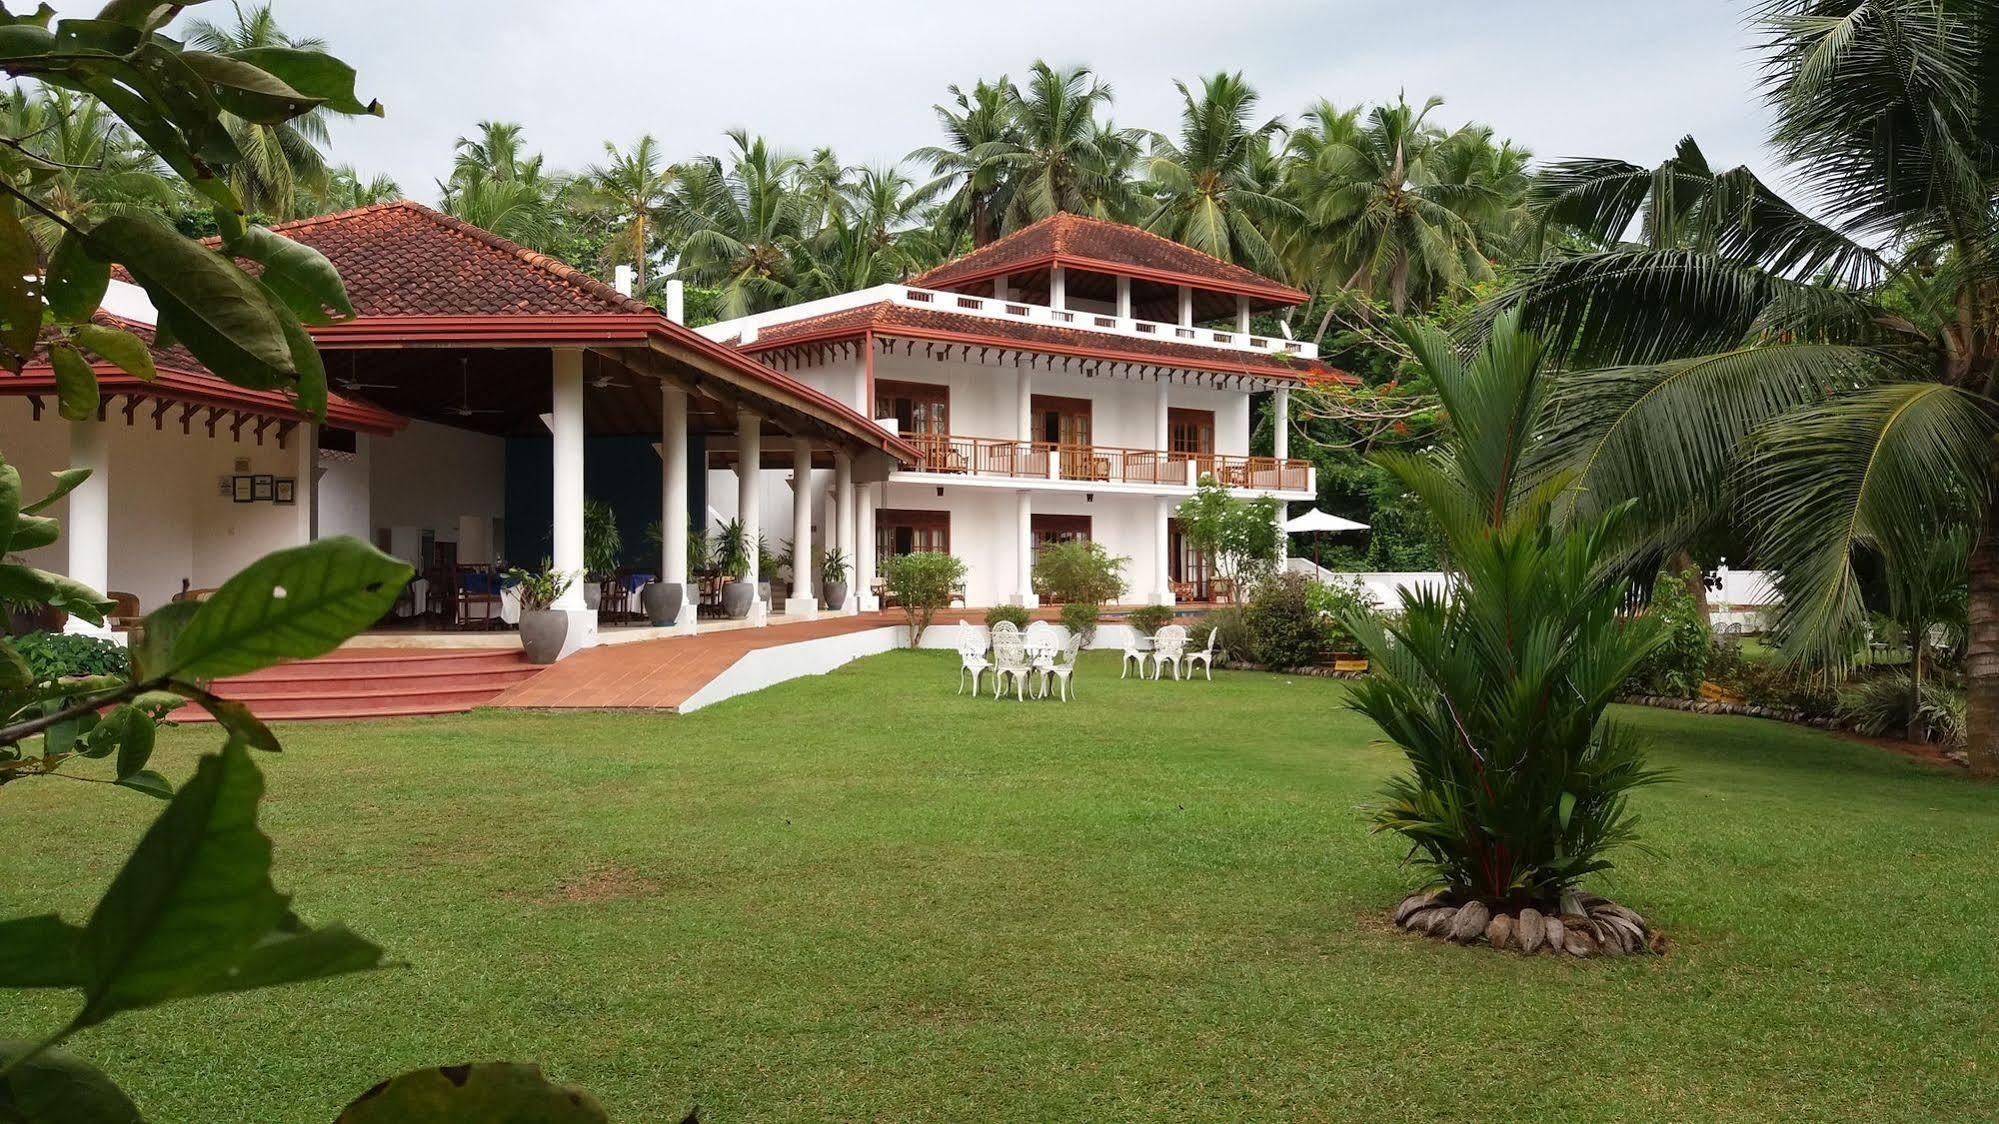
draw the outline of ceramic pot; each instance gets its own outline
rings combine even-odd
[[[655,582],[645,586],[641,592],[641,603],[650,624],[659,627],[670,626],[676,623],[684,599],[685,589],[683,584]]]
[[[740,620],[747,617],[754,599],[756,587],[750,583],[742,581],[731,581],[722,588],[722,605],[728,618]]]
[[[566,636],[568,621],[566,613],[552,610],[532,610],[521,613],[520,630],[523,651],[530,664],[553,664],[560,655]]]
[[[848,584],[843,581],[826,583],[824,590],[825,607],[830,610],[839,610],[846,604],[849,592]]]

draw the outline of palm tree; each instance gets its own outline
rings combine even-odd
[[[352,165],[337,165],[329,171],[325,189],[315,195],[309,206],[313,214],[327,214],[371,206],[403,198],[403,192],[395,180],[386,174],[377,174],[365,180]]]
[[[633,264],[638,289],[643,291],[649,282],[651,265],[661,245],[661,216],[674,180],[675,170],[663,161],[652,135],[644,135],[627,151],[622,152],[609,142],[604,145],[609,162],[588,167],[583,176],[573,203],[580,213],[605,219],[613,229],[603,251],[603,266],[608,272],[620,264]]]
[[[1269,173],[1271,141],[1282,132],[1281,120],[1274,117],[1256,126],[1250,122],[1258,97],[1238,74],[1219,73],[1205,80],[1198,96],[1183,83],[1176,83],[1184,102],[1180,142],[1159,138],[1147,168],[1157,203],[1144,227],[1216,257],[1274,275],[1281,269],[1269,235],[1274,228],[1303,219],[1297,207],[1273,194],[1273,184],[1259,175]]]
[[[0,149],[0,161],[40,204],[75,224],[87,226],[118,213],[159,210],[173,206],[181,196],[154,156],[95,99],[53,86],[31,92],[17,87],[0,94],[0,133],[23,138],[25,153]],[[29,210],[21,220],[44,252],[50,252],[63,233],[61,224]],[[28,153],[49,165],[27,175]]]
[[[532,249],[550,253],[562,236],[562,208],[566,185],[559,177],[544,175],[542,154],[524,155],[523,128],[516,122],[480,121],[477,136],[456,139],[453,170],[448,180],[439,182],[441,207],[446,213]]]
[[[1006,97],[1013,128],[1010,135],[974,151],[980,162],[994,165],[997,181],[993,202],[1000,211],[1002,231],[1012,231],[1062,211],[1118,220],[1130,199],[1130,174],[1144,133],[1106,127],[1096,118],[1097,110],[1112,103],[1111,87],[1096,80],[1087,68],[1057,69],[1039,60],[1033,66],[1025,89],[1009,87]]]
[[[1436,165],[1453,140],[1425,122],[1442,100],[1433,98],[1414,108],[1405,99],[1373,109],[1362,122],[1357,112],[1341,112],[1325,102],[1314,107],[1290,140],[1292,159],[1285,193],[1304,215],[1307,226],[1288,245],[1294,275],[1328,288],[1355,290],[1388,304],[1398,314],[1493,276],[1475,223],[1495,214],[1504,203],[1497,188],[1482,181],[1452,182],[1440,175]]]
[[[721,291],[717,315],[725,319],[788,304],[794,287],[793,253],[805,231],[812,206],[796,187],[799,158],[772,150],[765,141],[738,130],[728,134],[736,149],[727,165],[718,157],[700,157],[684,165],[665,207],[671,240],[679,250],[680,266],[674,275]]]
[[[968,94],[955,85],[948,87],[955,107],[941,105],[933,107],[947,136],[947,145],[921,148],[910,154],[910,160],[931,164],[935,179],[925,188],[926,192],[953,192],[939,211],[939,227],[945,245],[955,245],[968,233],[974,247],[985,246],[1000,236],[998,196],[1002,181],[1002,165],[990,157],[995,153],[1015,148],[1013,108],[1019,94],[1004,75],[996,83],[978,82]]]
[[[1823,203],[1823,219],[1793,208],[1744,168],[1715,173],[1691,141],[1656,169],[1605,159],[1560,163],[1537,183],[1533,207],[1545,226],[1591,248],[1539,264],[1504,299],[1551,333],[1577,371],[1565,379],[1565,425],[1548,450],[1549,464],[1582,474],[1582,511],[1623,494],[1644,497],[1655,525],[1736,497],[1733,505],[1764,566],[1777,570],[1784,604],[1778,640],[1796,662],[1842,668],[1863,613],[1856,559],[1876,555],[1890,577],[1915,572],[1930,547],[1960,524],[1978,530],[1969,565],[1968,751],[1975,773],[1999,775],[1999,512],[1993,508],[1999,416],[1999,226],[1994,225],[1999,117],[1986,97],[1991,26],[1933,0],[1775,0],[1760,7],[1775,146],[1796,182]]]
[[[787,299],[793,302],[815,299],[901,280],[942,260],[942,250],[928,221],[929,194],[938,188],[935,181],[919,189],[899,168],[860,168],[852,180],[842,186],[840,205],[831,209],[832,220],[814,233],[793,243],[792,268],[795,284]]]
[[[253,124],[225,111],[220,118],[244,158],[229,167],[228,182],[249,210],[280,218],[298,217],[324,186],[328,171],[321,149],[329,143],[326,111],[315,110],[280,125]],[[255,4],[247,9],[234,2],[234,24],[227,26],[200,19],[189,25],[188,47],[218,53],[245,49],[278,47],[305,50],[324,50],[323,39],[290,37],[278,26],[269,3]]]

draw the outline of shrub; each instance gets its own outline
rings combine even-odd
[[[989,629],[1002,621],[1011,622],[1017,629],[1024,629],[1031,619],[1031,612],[1023,606],[1009,605],[1000,605],[988,609],[985,615],[985,624]]]
[[[1234,606],[1227,606],[1209,612],[1195,625],[1189,627],[1190,644],[1197,647],[1205,647],[1209,630],[1216,632],[1216,647],[1222,654],[1219,658],[1225,660],[1246,660],[1254,658],[1254,644],[1245,609]]]
[[[583,508],[584,534],[584,565],[587,574],[599,578],[608,577],[620,567],[624,544],[614,511],[607,503],[594,499],[586,499]]]
[[[1086,539],[1049,544],[1042,548],[1035,559],[1033,580],[1036,587],[1045,590],[1053,599],[1064,603],[1077,602],[1096,605],[1114,602],[1123,595],[1126,586],[1122,573],[1129,560],[1112,554],[1100,544]]]
[[[1425,500],[1438,521],[1458,578],[1447,597],[1433,588],[1402,591],[1400,621],[1388,625],[1373,612],[1350,611],[1345,622],[1367,651],[1374,674],[1351,685],[1350,705],[1370,717],[1405,755],[1409,770],[1391,780],[1372,818],[1376,829],[1404,835],[1414,858],[1454,901],[1483,901],[1498,909],[1561,909],[1581,878],[1613,866],[1609,853],[1634,835],[1628,799],[1633,789],[1657,780],[1630,731],[1604,720],[1605,707],[1659,639],[1659,621],[1622,613],[1628,583],[1607,565],[1626,504],[1558,529],[1550,508],[1560,493],[1513,472],[1542,428],[1545,403],[1540,346],[1511,312],[1498,318],[1484,347],[1468,363],[1436,328],[1412,324],[1399,329],[1438,387],[1450,419],[1438,448],[1426,456],[1383,456],[1380,462]]]
[[[1698,571],[1690,569],[1680,576],[1661,569],[1654,582],[1646,615],[1654,619],[1665,637],[1633,674],[1631,687],[1646,693],[1690,698],[1698,693],[1701,683],[1708,678],[1707,666],[1715,645],[1712,630],[1691,589],[1691,583],[1700,579]]]
[[[1804,719],[1837,718],[1841,704],[1840,695],[1825,676],[1799,674],[1780,664],[1746,661],[1743,670],[1737,679],[1726,684],[1740,693],[1748,704],[1796,712]]]
[[[1125,617],[1126,623],[1139,633],[1149,636],[1155,633],[1160,628],[1172,623],[1177,614],[1173,607],[1161,605],[1148,605],[1128,612]]]
[[[1285,572],[1258,583],[1244,612],[1252,644],[1251,656],[1256,662],[1273,671],[1316,665],[1326,653],[1328,644],[1328,622],[1312,604],[1316,584],[1297,572]]]
[[[1307,605],[1322,621],[1325,649],[1333,653],[1348,653],[1358,651],[1358,642],[1343,622],[1350,613],[1373,612],[1379,607],[1358,579],[1335,578],[1326,582],[1307,580]]]
[[[1248,500],[1234,498],[1210,476],[1203,476],[1194,496],[1180,504],[1177,513],[1182,532],[1192,548],[1213,561],[1218,576],[1230,581],[1234,599],[1240,600],[1243,587],[1261,580],[1276,564],[1281,545],[1277,523],[1282,504],[1272,496]]]
[[[1092,602],[1073,601],[1062,604],[1060,619],[1073,636],[1081,637],[1083,646],[1087,647],[1093,641],[1101,616],[1101,606]]]
[[[1903,736],[1911,729],[1912,678],[1907,672],[1891,672],[1868,679],[1842,697],[1839,716],[1842,723],[1863,734],[1874,736]],[[1929,678],[1922,685],[1916,725],[1928,740],[1961,749],[1966,743],[1966,696],[1963,689]]]
[[[888,592],[904,610],[910,633],[910,648],[918,647],[936,612],[948,606],[956,585],[964,579],[965,564],[952,555],[935,552],[918,552],[889,558],[882,568]]]
[[[60,678],[80,676],[123,675],[129,673],[128,649],[113,641],[93,636],[38,631],[12,641],[15,649],[25,660],[36,682],[45,682]]]

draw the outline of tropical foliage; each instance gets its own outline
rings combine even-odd
[[[1789,204],[1746,168],[1716,170],[1690,138],[1656,168],[1610,159],[1562,161],[1537,179],[1530,204],[1544,238],[1573,247],[1529,268],[1501,300],[1548,334],[1565,365],[1561,425],[1543,459],[1551,470],[1580,472],[1573,509],[1587,519],[1620,497],[1638,495],[1653,554],[1723,517],[1752,536],[1755,555],[1777,573],[1785,605],[1777,637],[1798,665],[1843,669],[1866,614],[1862,569],[1874,559],[1891,574],[1916,568],[1933,542],[1960,533],[1979,543],[1968,561],[1973,648],[1969,679],[1970,760],[1978,773],[1999,774],[1999,666],[1985,637],[1999,633],[1999,545],[1991,542],[1999,377],[1999,227],[1993,221],[1999,186],[1999,117],[1991,97],[1996,23],[1973,7],[1918,0],[1780,0],[1759,7],[1775,150],[1817,213]]]
[[[1635,821],[1626,802],[1631,790],[1657,779],[1630,733],[1604,718],[1605,708],[1660,637],[1655,620],[1623,614],[1629,583],[1609,561],[1623,506],[1563,525],[1554,512],[1574,477],[1533,478],[1522,468],[1549,416],[1540,342],[1507,316],[1468,363],[1435,329],[1411,328],[1407,340],[1435,383],[1450,419],[1433,454],[1382,453],[1382,462],[1430,507],[1446,538],[1456,580],[1448,591],[1427,586],[1404,591],[1392,622],[1365,611],[1348,611],[1345,622],[1367,653],[1376,674],[1355,684],[1350,699],[1404,752],[1410,771],[1393,779],[1373,817],[1377,829],[1401,833],[1430,877],[1457,900],[1557,910],[1580,879],[1612,866],[1611,851],[1633,839]]]

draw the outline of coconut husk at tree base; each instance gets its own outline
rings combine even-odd
[[[1428,891],[1409,896],[1392,911],[1391,920],[1397,929],[1454,943],[1473,944],[1529,955],[1543,953],[1582,959],[1604,956],[1664,953],[1665,939],[1636,912],[1596,894],[1564,894],[1566,913],[1546,912],[1530,905],[1513,910],[1476,900],[1459,901],[1446,894]]]

